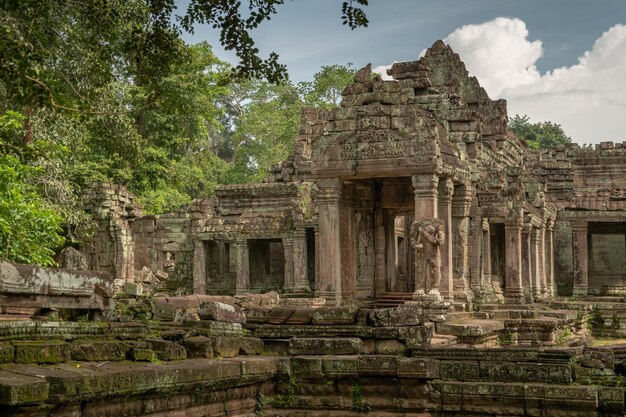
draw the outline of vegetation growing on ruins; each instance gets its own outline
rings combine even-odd
[[[559,124],[548,121],[545,122],[531,123],[528,115],[516,115],[509,119],[508,127],[519,138],[527,142],[531,149],[548,148],[571,143],[571,138],[567,136]]]

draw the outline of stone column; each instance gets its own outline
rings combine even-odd
[[[320,261],[319,279],[318,284],[320,292],[320,296],[325,297],[328,305],[339,305],[341,302],[341,253],[340,214],[339,201],[341,193],[341,182],[337,179],[332,179],[328,180],[321,180],[316,183],[320,190],[317,197],[319,217],[319,257]]]
[[[207,258],[205,242],[201,240],[196,240],[194,243],[193,268],[193,294],[206,294],[206,258]]]
[[[418,221],[422,218],[438,218],[438,195],[439,177],[435,174],[421,174],[412,176],[412,182],[415,196],[415,220]]]
[[[491,266],[491,248],[490,227],[488,219],[483,219],[482,224],[483,237],[482,240],[483,244],[482,248],[483,252],[482,261],[482,275],[483,285],[488,286],[492,286],[492,281],[491,277],[492,273]]]
[[[539,231],[539,254],[538,258],[539,266],[539,281],[542,296],[545,297],[549,296],[546,274],[546,259],[545,255],[546,249],[546,225],[544,220]]]
[[[342,302],[345,303],[349,300],[355,300],[357,293],[357,268],[356,263],[357,241],[357,236],[355,226],[355,202],[354,197],[355,189],[354,185],[343,185],[339,206],[339,227],[340,239],[339,243],[340,253],[340,277],[341,281],[338,288]]]
[[[293,246],[293,290],[297,292],[309,292],[309,287],[307,279],[307,265],[308,263],[306,241],[306,230],[303,228],[299,228],[294,231]]]
[[[531,252],[530,250],[531,258],[531,274],[532,278],[531,282],[533,291],[533,295],[536,299],[541,297],[541,289],[540,266],[540,242],[541,236],[539,228],[534,228],[533,226],[531,233]]]
[[[294,292],[295,288],[294,275],[294,237],[283,237],[282,239],[284,258],[284,284],[283,284],[285,292]]]
[[[386,241],[383,208],[377,207],[374,212],[375,256],[375,296],[378,296],[382,294],[386,291],[386,264],[385,255]]]
[[[555,224],[554,220],[548,219],[546,226],[546,245],[545,256],[546,266],[545,264],[546,272],[546,276],[548,292],[548,296],[555,296],[556,292],[554,270],[554,253],[553,246],[554,242],[553,237],[554,228]]]
[[[510,218],[507,218],[505,222],[505,278],[506,282],[505,295],[507,302],[514,303],[523,303],[522,276],[521,254],[522,242],[521,236],[522,226],[522,215]]]
[[[321,267],[320,256],[320,241],[319,224],[314,228],[315,250],[315,257],[314,280],[314,295],[319,298],[320,294],[320,289],[319,285],[320,281],[320,271]]]
[[[574,281],[573,296],[583,296],[587,295],[588,287],[588,224],[586,220],[571,221],[572,229],[572,234]]]
[[[522,226],[522,286],[525,299],[528,302],[534,302],[532,287],[533,273],[531,250],[531,237],[532,225],[528,223]]]
[[[383,217],[384,229],[385,233],[384,236],[386,253],[385,256],[386,260],[385,283],[385,291],[396,291],[397,275],[396,260],[397,262],[397,245],[395,231],[395,215],[386,212]]]
[[[450,178],[440,179],[438,191],[439,196],[438,205],[438,210],[439,218],[443,220],[445,224],[445,231],[446,237],[444,245],[441,246],[441,273],[440,294],[446,299],[453,299],[453,290],[452,247],[452,201],[454,189],[453,181]]]
[[[236,276],[235,287],[235,294],[241,294],[249,292],[250,283],[249,272],[249,250],[247,240],[239,240],[233,244],[236,253],[235,257],[236,261],[235,272]]]
[[[435,174],[421,174],[412,176],[412,183],[414,188],[415,208],[415,221],[419,222],[423,218],[438,218],[438,195],[439,177]],[[427,290],[425,281],[427,264],[425,259],[423,259],[421,252],[416,250],[415,286],[415,290]]]
[[[470,182],[456,187],[454,192],[452,204],[452,227],[449,236],[452,241],[453,255],[453,282],[455,298],[463,302],[469,301],[469,289],[467,273],[469,266],[469,254],[468,250],[469,244],[470,212],[473,195],[473,190]]]

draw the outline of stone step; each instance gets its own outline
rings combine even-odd
[[[406,301],[411,301],[414,293],[406,292],[387,292],[379,295],[375,302],[375,307],[382,308],[395,307],[402,304]]]
[[[436,328],[437,334],[443,334],[457,336],[466,336],[473,337],[490,335],[504,329],[504,322],[499,320],[464,319],[449,322],[437,323]]]
[[[435,333],[432,337],[431,342],[431,347],[443,347],[455,345],[457,342],[457,337],[452,335],[436,334]]]

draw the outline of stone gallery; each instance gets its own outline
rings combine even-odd
[[[492,101],[450,47],[438,40],[419,61],[393,64],[385,81],[365,67],[355,74],[354,83],[345,89],[341,106],[330,110],[304,110],[291,157],[272,168],[264,183],[218,186],[215,197],[195,201],[184,210],[161,216],[143,215],[133,196],[122,186],[100,182],[86,189],[87,210],[97,222],[97,232],[78,249],[66,247],[59,256],[60,270],[0,262],[0,416],[53,417],[357,416],[468,417],[624,417],[626,364],[626,143],[605,142],[593,149],[574,146],[532,150],[507,129],[506,101]]]

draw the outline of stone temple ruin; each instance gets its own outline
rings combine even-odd
[[[0,415],[16,416],[349,416],[491,417],[496,416],[623,416],[626,345],[617,342],[594,348],[590,336],[626,337],[626,143],[605,142],[593,149],[575,146],[533,151],[507,129],[506,101],[492,101],[453,51],[439,40],[416,62],[395,63],[388,72],[393,81],[373,76],[368,66],[357,72],[338,109],[304,110],[291,157],[274,167],[264,183],[218,186],[215,197],[197,201],[182,211],[161,216],[143,215],[133,196],[122,186],[98,183],[86,190],[88,209],[98,224],[97,232],[78,250],[65,249],[61,263],[71,270],[51,270],[4,263],[0,264]]]
[[[96,184],[90,191],[91,211],[99,221],[99,232],[84,248],[91,269],[111,272],[121,283],[134,281],[135,270],[164,270],[186,294],[236,294],[274,290],[286,295],[323,297],[332,304],[381,299],[388,293],[438,292],[442,299],[462,303],[525,303],[556,295],[620,295],[626,293],[626,144],[605,142],[594,150],[575,146],[533,151],[507,130],[506,101],[492,101],[449,47],[438,41],[418,62],[397,63],[388,71],[393,81],[372,78],[368,66],[357,73],[354,84],[345,89],[341,107],[327,111],[305,110],[292,157],[271,169],[271,177],[263,184],[241,184],[218,187],[215,199],[197,202],[184,211],[160,217],[143,216],[124,187]],[[420,222],[437,223],[443,238],[434,243]],[[427,279],[432,270],[438,278]]]

